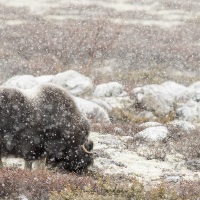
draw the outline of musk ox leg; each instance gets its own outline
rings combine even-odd
[[[44,170],[45,172],[46,168],[46,157],[43,157],[39,159],[34,161],[33,165],[33,169],[38,170],[36,169],[40,170]]]
[[[0,146],[0,168],[3,168],[3,165],[1,153],[1,144]]]
[[[0,157],[0,168],[3,168],[3,163],[1,159],[1,155]]]
[[[25,160],[25,169],[27,170],[31,170],[32,168],[32,161],[28,160]]]

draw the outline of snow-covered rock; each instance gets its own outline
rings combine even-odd
[[[161,123],[157,122],[149,121],[150,122],[141,123],[138,127],[141,129],[145,129],[151,127],[163,126]]]
[[[144,110],[152,112],[155,115],[159,117],[162,116],[167,115],[172,111],[174,111],[174,104],[176,100],[180,98],[186,93],[190,90],[186,87],[172,81],[168,81],[159,85],[155,84],[148,85],[141,87],[135,88],[133,91],[133,96],[135,99],[135,103],[140,106]]]
[[[78,96],[82,95],[91,94],[93,89],[93,85],[91,79],[77,72],[72,70],[69,70],[62,73],[59,73],[55,75],[46,75],[35,77],[31,75],[23,75],[15,76],[9,79],[4,83],[3,82],[3,86],[10,86],[17,87],[23,89],[29,89],[39,84],[48,83],[48,82],[56,84],[64,87],[68,89],[73,95]]]
[[[152,85],[148,85],[141,87],[135,88],[133,91],[133,97],[134,97],[136,102],[135,103],[141,107],[141,108],[154,113],[158,116],[161,116],[169,114],[170,112],[174,110],[174,105],[173,105],[175,97],[174,93],[170,92],[166,87],[161,85],[151,84]]]
[[[35,77],[31,75],[19,75],[15,76],[9,79],[4,83],[1,85],[4,86],[17,87],[23,89],[29,89],[34,87],[40,84],[45,83],[51,82],[53,78],[53,75],[46,75]]]
[[[128,109],[133,107],[134,103],[134,99],[133,101],[129,96],[124,96],[126,97],[108,97],[100,98],[107,103],[113,108],[127,109],[128,107]]]
[[[174,95],[176,99],[181,97],[182,96],[187,92],[188,92],[188,88],[182,85],[172,81],[168,81],[161,84],[161,86],[162,86],[171,93],[173,93],[173,95]]]
[[[64,72],[56,74],[53,78],[52,81],[52,83],[60,85],[68,89],[73,95],[78,96],[84,95],[92,93],[93,88],[93,84],[90,78],[83,75],[73,70],[69,70]]]
[[[169,133],[168,129],[164,126],[156,126],[154,127],[149,127],[141,131],[134,135],[135,140],[136,139],[140,139],[144,140],[148,142],[152,142],[161,141],[165,139],[165,137],[166,139]]]
[[[189,132],[194,130],[196,129],[195,125],[188,121],[177,120],[173,120],[175,121],[172,121],[166,124],[169,125],[173,128],[175,129],[179,129],[181,131],[188,132],[189,134]]]
[[[200,119],[200,103],[196,101],[192,100],[190,100],[185,103],[181,104],[177,104],[177,107],[176,112],[177,116],[180,120],[193,121],[199,121]]]
[[[200,81],[194,83],[188,87],[186,92],[179,97],[176,102],[176,113],[179,119],[183,120],[192,121],[196,121],[196,122],[200,121]]]
[[[93,96],[98,97],[111,97],[122,96],[126,95],[126,93],[123,88],[122,84],[121,84],[117,82],[108,82],[110,83],[106,83],[98,85],[97,85],[93,93]]]
[[[88,119],[96,122],[103,123],[110,123],[110,119],[108,114],[106,110],[102,107],[95,103],[78,97],[73,97],[74,100],[78,108],[83,115]]]
[[[107,102],[105,100],[96,98],[92,98],[91,101],[97,104],[107,110],[107,111],[111,111],[112,109],[111,105]]]

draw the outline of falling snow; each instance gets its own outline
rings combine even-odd
[[[200,36],[199,32],[200,14],[200,3],[196,0],[192,1],[172,0],[72,0],[45,0],[41,1],[25,0],[0,0],[0,121],[0,158],[2,157],[1,167],[41,169],[43,167],[59,173],[65,173],[70,170],[77,172],[87,169],[90,177],[90,172],[104,176],[112,175],[117,184],[120,176],[127,180],[136,177],[145,183],[157,184],[163,181],[178,183],[185,180],[194,181],[199,181],[200,171],[199,151],[200,101]],[[23,193],[17,190],[17,199],[27,200],[31,198],[28,192]],[[2,182],[0,169],[0,198],[4,198],[2,191],[7,187],[6,183]],[[33,177],[34,184],[39,184],[39,177]],[[51,176],[46,181],[47,186],[51,181]],[[7,199],[14,198],[7,193]]]

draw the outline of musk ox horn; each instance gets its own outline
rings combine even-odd
[[[81,146],[84,152],[88,154],[92,154],[93,153],[89,151],[85,148],[84,144],[82,145]]]

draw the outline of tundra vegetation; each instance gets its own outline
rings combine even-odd
[[[144,11],[127,12],[123,11],[117,12],[113,9],[90,5],[67,5],[63,8],[62,13],[75,9],[80,15],[84,15],[84,19],[65,19],[58,23],[54,21],[32,13],[26,8],[18,8],[0,5],[1,18],[0,23],[0,83],[15,75],[28,74],[36,75],[55,74],[72,68],[92,78],[95,84],[112,81],[118,81],[124,85],[127,92],[131,91],[134,87],[154,83],[161,83],[167,80],[171,80],[184,85],[188,85],[200,79],[199,72],[199,15],[192,15],[199,8],[199,4],[195,1],[188,2],[161,0],[160,7],[170,10],[180,10],[191,13],[191,18],[181,19],[178,25],[167,27],[156,25],[133,23],[126,23],[130,19],[158,21],[160,15],[150,15]],[[200,199],[200,181],[192,181],[180,180],[178,184],[164,181],[155,185],[147,184],[133,177],[117,176],[113,175],[107,176],[93,172],[89,170],[81,174],[69,173],[51,170],[45,172],[40,170],[30,171],[12,168],[2,168],[0,172],[0,199],[49,199],[53,200],[72,199],[106,199],[173,200]],[[167,141],[162,141],[159,145],[147,147],[154,153],[154,157],[161,160],[165,159],[165,155],[172,152],[182,153],[187,161],[195,158],[199,158],[200,134],[199,130],[191,131],[190,135],[178,134],[183,131],[166,125],[170,132],[170,136]],[[91,130],[103,133],[109,133],[115,135],[129,135],[138,131],[142,128],[137,124],[148,121],[146,117],[136,118],[131,110],[115,109],[109,115],[112,120],[111,124],[92,123]],[[158,121],[165,124],[176,118],[173,112],[166,116],[160,117]],[[53,8],[48,11],[48,16],[61,15],[59,10]],[[137,141],[127,143],[127,148],[134,151],[137,146]],[[86,15],[88,10],[94,13],[104,13],[94,18]],[[120,19],[121,23],[114,23],[112,19]],[[138,3],[136,0],[128,3]],[[140,109],[135,106],[135,110]]]

